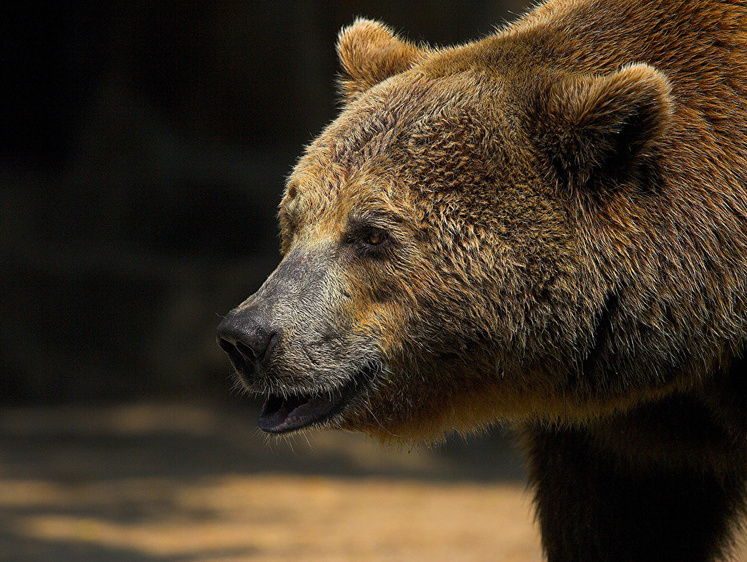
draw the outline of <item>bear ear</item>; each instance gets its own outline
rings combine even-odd
[[[624,179],[637,172],[641,163],[665,132],[671,119],[672,111],[671,85],[663,74],[647,64],[632,64],[608,75],[598,76],[583,75],[564,76],[551,83],[536,107],[545,107],[541,115],[536,116],[542,126],[537,136],[562,181],[577,185],[586,185],[604,179]]]
[[[427,49],[418,47],[397,37],[390,28],[376,21],[359,18],[351,25],[342,29],[338,35],[337,52],[343,71],[339,84],[341,96],[346,103],[353,101],[363,92],[389,77],[408,69],[427,53]]]

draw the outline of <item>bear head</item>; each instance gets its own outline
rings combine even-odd
[[[643,62],[591,73],[565,64],[557,67],[537,57],[542,44],[504,33],[464,46],[438,50],[402,40],[383,24],[360,19],[339,34],[338,51],[343,71],[340,83],[344,106],[338,118],[308,147],[289,178],[280,209],[283,260],[258,292],[229,314],[219,328],[219,343],[228,353],[245,388],[267,398],[259,423],[266,432],[281,433],[316,425],[365,431],[383,438],[434,438],[450,428],[469,430],[499,419],[580,419],[664,393],[680,383],[683,349],[701,327],[672,322],[672,309],[696,289],[679,285],[662,273],[662,256],[669,258],[673,272],[684,266],[657,233],[663,140],[672,118],[673,102],[667,77]]]

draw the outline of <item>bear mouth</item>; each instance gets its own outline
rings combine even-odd
[[[370,378],[365,370],[360,372],[346,383],[337,389],[318,393],[304,393],[281,395],[271,394],[267,397],[261,410],[258,422],[259,428],[266,433],[275,434],[282,434],[327,422],[340,413],[351,400],[362,392]]]

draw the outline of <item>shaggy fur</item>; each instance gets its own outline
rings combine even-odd
[[[346,104],[340,116],[307,149],[288,182],[280,213],[284,260],[265,285],[223,323],[221,337],[248,389],[268,395],[282,414],[311,424],[365,431],[385,439],[431,440],[450,430],[472,430],[503,419],[522,425],[545,547],[550,561],[713,560],[723,553],[744,497],[747,468],[747,375],[743,358],[747,334],[747,5],[744,1],[624,0],[551,0],[514,24],[477,43],[437,50],[403,41],[379,23],[360,19],[340,34],[341,90]],[[248,341],[257,358],[244,351]]]

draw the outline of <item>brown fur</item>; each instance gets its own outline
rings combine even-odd
[[[401,317],[418,313],[442,335],[417,339],[435,347],[453,322],[453,337],[464,341],[477,332],[490,341],[511,336],[503,363],[521,373],[521,381],[479,380],[476,391],[488,401],[465,396],[463,373],[420,387],[408,380],[408,393],[424,397],[434,392],[437,411],[415,417],[409,402],[379,403],[374,409],[403,407],[407,412],[386,412],[390,421],[403,420],[393,433],[433,435],[442,426],[470,427],[494,419],[496,411],[511,417],[542,414],[584,416],[627,403],[633,391],[635,401],[695,381],[741,347],[744,330],[744,275],[735,274],[732,262],[745,254],[744,154],[734,150],[744,133],[744,71],[722,76],[732,65],[716,65],[713,52],[708,59],[672,60],[671,52],[697,51],[703,7],[685,3],[675,15],[687,22],[687,8],[699,14],[686,29],[669,14],[660,27],[676,29],[660,41],[645,34],[636,46],[623,30],[653,16],[631,2],[611,8],[559,6],[564,19],[556,23],[541,11],[506,31],[475,44],[430,54],[417,66],[372,88],[369,78],[409,66],[413,46],[392,37],[388,50],[395,63],[368,72],[357,84],[367,98],[351,103],[341,117],[309,148],[289,184],[316,216],[304,216],[304,225],[325,224],[327,238],[340,239],[351,209],[388,212],[410,222],[402,239],[426,233],[432,246],[407,253],[409,275],[395,274],[389,282],[402,281],[391,293],[408,299],[375,324],[388,355],[412,353]],[[601,343],[612,349],[594,351],[602,357],[613,355],[630,375],[596,389],[576,375],[594,342],[594,328],[608,295],[624,290],[614,313],[618,339]],[[627,134],[613,129],[631,120],[628,147],[641,161],[636,173],[657,177],[620,178],[613,169],[599,173],[607,143]],[[366,52],[389,31],[374,32],[373,22],[360,21],[341,33],[340,53]],[[739,58],[738,8],[732,9],[734,24],[710,40],[727,45],[721,58]],[[717,103],[691,100],[705,94],[724,98],[723,104],[740,117],[715,122],[704,113]],[[672,101],[667,76],[697,76],[717,92],[678,83]],[[610,197],[601,197],[606,185],[591,185],[593,177],[599,183],[618,183]],[[357,313],[374,322],[365,305],[353,299]],[[555,365],[577,365],[562,380]],[[603,45],[580,38],[590,28]],[[537,156],[537,149],[561,170],[552,170]],[[718,134],[704,127],[710,123],[730,128]],[[649,166],[652,151],[668,155]],[[665,10],[652,3],[646,7],[660,17]],[[377,271],[360,279],[368,289]],[[443,404],[443,395],[469,405]],[[703,210],[719,212],[704,224]],[[466,307],[466,317],[455,318],[454,309]],[[563,170],[569,167],[581,177],[567,178]],[[513,104],[514,115],[495,111]],[[342,60],[346,70],[354,63],[351,57]],[[720,242],[722,229],[733,237]],[[363,423],[376,432],[376,420]],[[620,163],[630,175],[635,167]],[[666,58],[656,52],[666,45]],[[424,307],[417,298],[433,300]]]
[[[584,484],[611,493],[604,483],[646,470],[677,472],[661,482],[681,482],[692,505],[668,495],[659,502],[682,520],[681,535],[647,540],[706,560],[717,554],[744,487],[747,428],[747,384],[740,359],[747,335],[747,5],[742,1],[626,0],[555,0],[544,4],[518,22],[479,42],[440,50],[414,46],[374,21],[360,20],[340,33],[338,48],[344,72],[340,86],[346,105],[340,116],[308,148],[289,181],[279,212],[286,264],[315,264],[314,283],[302,280],[297,265],[281,265],[269,284],[237,310],[245,315],[272,300],[272,320],[284,334],[251,390],[281,394],[335,392],[355,379],[355,389],[340,412],[324,421],[329,426],[365,431],[383,438],[432,439],[451,429],[472,430],[500,419],[524,422],[546,547],[552,560],[655,559],[657,548],[642,552],[629,531],[608,532],[603,503],[586,527],[610,538],[605,548],[552,510],[585,501],[560,491],[564,484],[550,480],[580,458],[577,480],[597,473],[601,482]],[[684,530],[696,515],[713,507],[712,533],[694,546]],[[682,467],[735,485],[718,485],[702,498],[693,491]],[[619,507],[635,525],[646,499],[627,490],[632,504]],[[706,503],[720,492],[726,495],[718,508]],[[646,494],[669,487],[651,483]]]

